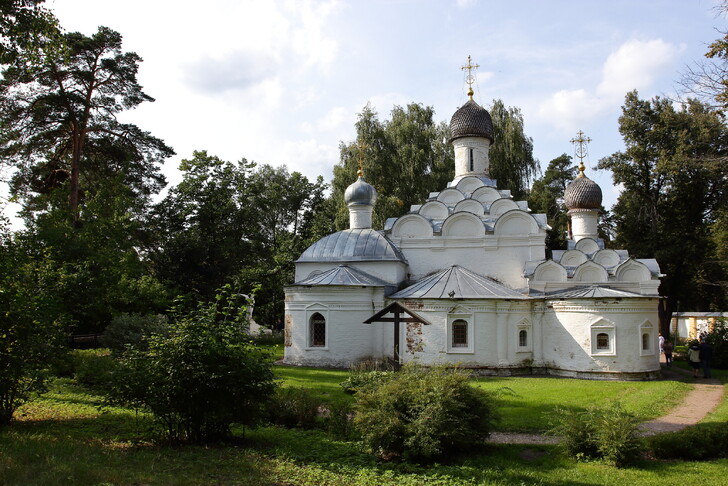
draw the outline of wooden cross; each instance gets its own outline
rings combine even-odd
[[[394,362],[398,367],[400,362],[400,323],[421,323],[429,326],[430,323],[421,317],[397,302],[394,302],[375,314],[363,323],[370,324],[374,322],[390,322],[394,323]],[[386,316],[391,313],[393,317]]]

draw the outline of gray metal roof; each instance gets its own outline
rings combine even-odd
[[[337,232],[322,238],[305,250],[297,262],[337,262],[360,261],[395,261],[406,262],[406,259],[399,249],[387,238],[379,232],[371,229],[350,229]]]
[[[652,295],[644,295],[627,291],[619,290],[606,287],[591,285],[592,286],[576,287],[545,294],[547,299],[560,299],[583,298],[612,298],[635,297],[655,297]]]
[[[331,285],[348,286],[392,286],[392,284],[386,282],[361,270],[345,265],[340,265],[329,270],[306,278],[293,284],[303,286]]]
[[[600,209],[602,201],[602,191],[598,184],[582,174],[567,185],[564,194],[564,205],[569,209]]]
[[[450,299],[527,299],[530,298],[504,285],[489,277],[484,277],[458,265],[454,265],[422,279],[412,285],[390,296],[393,299]]]

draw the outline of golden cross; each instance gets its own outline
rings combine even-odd
[[[468,64],[460,67],[463,71],[467,69],[468,73],[466,77],[466,82],[469,86],[468,95],[472,101],[473,93],[472,85],[475,83],[475,77],[473,71],[480,67],[477,63],[474,66],[471,62],[471,57],[469,54],[468,59]]]
[[[575,152],[576,156],[580,159],[579,172],[580,170],[578,177],[585,177],[584,173],[585,167],[583,161],[584,158],[586,158],[588,152],[587,148],[587,144],[592,141],[591,138],[587,137],[585,139],[583,131],[579,130],[577,134],[579,136],[570,140],[571,143],[575,145]]]
[[[357,175],[362,178],[364,175],[362,164],[364,152],[369,146],[363,142],[357,141],[355,145],[358,149],[358,168]]]

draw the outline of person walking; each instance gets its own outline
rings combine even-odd
[[[693,370],[693,377],[696,378],[698,377],[698,372],[701,367],[700,348],[696,340],[688,349],[688,356],[689,362]]]
[[[712,352],[712,348],[710,344],[704,339],[702,339],[699,348],[699,355],[703,368],[704,378],[712,378],[711,369]]]
[[[673,349],[673,345],[670,340],[666,340],[663,345],[663,349],[665,357],[667,367],[671,367],[673,359],[672,358]]]

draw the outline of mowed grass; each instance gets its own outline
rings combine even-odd
[[[660,416],[679,403],[692,388],[689,384],[671,381],[633,382],[597,381],[551,378],[521,377],[500,377],[496,378],[476,378],[472,384],[493,394],[501,419],[497,425],[497,430],[506,431],[539,432],[549,429],[549,417],[556,407],[570,411],[583,410],[588,407],[604,405],[612,401],[619,401],[625,409],[637,416],[643,422]],[[339,384],[348,377],[347,371],[297,367],[278,366],[275,373],[283,385],[307,388],[325,402],[332,401],[343,402],[352,401],[353,397],[344,393]]]
[[[552,446],[490,445],[461,457],[449,458],[441,463],[422,465],[379,461],[363,451],[358,443],[337,440],[321,431],[303,431],[266,427],[255,430],[236,430],[234,441],[219,445],[166,446],[150,440],[150,418],[125,409],[103,407],[103,398],[68,380],[56,380],[47,394],[21,408],[17,422],[0,430],[0,485],[230,485],[511,485],[515,484],[570,485],[656,485],[698,482],[703,485],[724,485],[728,459],[704,463],[686,462],[644,462],[633,468],[618,469],[599,463],[578,463],[565,458]],[[646,409],[653,400],[663,403],[664,394],[669,392],[671,382],[634,383],[600,382],[543,378],[489,378],[475,380],[474,385],[494,392],[505,422],[520,430],[535,430],[542,426],[536,418],[555,405],[579,409],[596,402],[618,399],[635,410]],[[303,386],[329,400],[352,400],[336,387],[347,376],[343,371],[277,367],[275,372],[285,386]],[[708,420],[728,420],[728,406],[725,402]],[[685,384],[676,388],[678,395]]]

